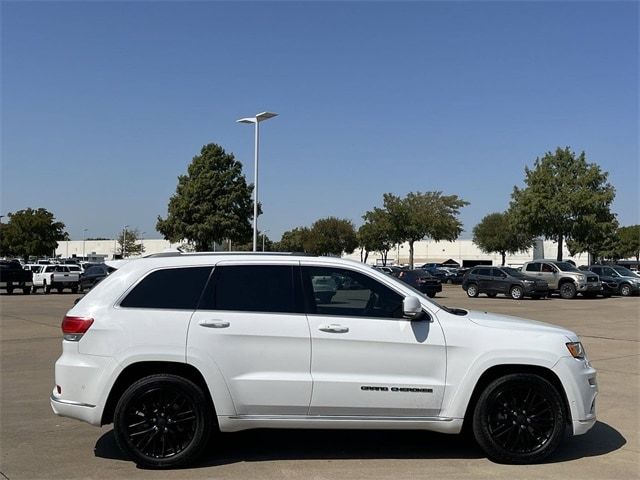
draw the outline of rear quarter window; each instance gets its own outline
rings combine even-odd
[[[169,268],[153,271],[141,280],[125,297],[119,305],[125,308],[133,308],[195,310],[211,271],[213,267],[188,267],[186,268]]]

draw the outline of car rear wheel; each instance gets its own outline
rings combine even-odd
[[[517,286],[513,286],[510,290],[510,295],[512,299],[517,300],[521,299],[523,296],[524,292],[522,288],[522,287],[515,285]]]
[[[210,404],[202,390],[198,385],[180,376],[165,374],[159,374],[142,378],[129,387],[118,401],[114,414],[114,428],[116,440],[121,450],[131,456],[138,465],[159,468],[175,467],[193,461],[202,451],[210,436],[213,414]]]
[[[560,296],[565,299],[572,299],[576,297],[577,291],[575,285],[571,282],[566,282],[560,286]]]
[[[30,288],[32,287],[25,287],[22,289],[23,293],[23,294],[27,295],[31,294],[32,289]]]
[[[434,298],[436,296],[436,292],[427,292],[426,295],[430,298]]]
[[[559,392],[549,381],[535,374],[511,374],[495,380],[487,386],[480,396],[474,410],[473,421],[473,430],[476,440],[490,459],[502,463],[525,464],[539,462],[551,454],[558,446],[563,436],[566,424],[565,408]]]
[[[479,292],[478,293],[478,288],[476,284],[469,284],[467,287],[467,293],[468,297],[477,297]]]
[[[620,286],[620,294],[623,296],[630,296],[632,292],[630,285],[626,284],[624,284]]]

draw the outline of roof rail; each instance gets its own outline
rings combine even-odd
[[[142,258],[158,258],[169,257],[192,256],[239,256],[237,255],[246,256],[307,256],[312,257],[317,256],[312,254],[303,252],[227,252],[191,252],[169,251],[167,252],[163,252],[146,255]]]

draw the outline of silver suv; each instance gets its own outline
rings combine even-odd
[[[544,279],[548,284],[550,293],[559,293],[562,298],[569,299],[573,298],[579,293],[587,297],[594,297],[602,292],[602,285],[598,275],[588,271],[580,271],[573,265],[567,262],[552,260],[534,260],[523,265],[522,271],[527,275]]]

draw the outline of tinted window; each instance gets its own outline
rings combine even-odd
[[[636,276],[633,271],[625,267],[619,266],[614,266],[613,269],[621,275],[623,276],[627,276],[634,277]]]
[[[217,266],[214,275],[215,280],[207,290],[199,309],[212,310],[244,311],[259,312],[296,313],[295,286],[294,277],[296,270],[293,266],[259,265]]]
[[[515,277],[522,278],[527,276],[520,271],[512,268],[506,267],[502,269],[505,272],[509,275]]]
[[[104,269],[102,267],[95,266],[88,268],[85,273],[87,274],[85,275],[98,275],[106,273]]]
[[[402,318],[402,310],[403,296],[399,294],[372,278],[358,272],[344,269],[327,267],[303,267],[303,280],[304,280],[309,313],[325,315],[371,317],[396,318]],[[334,279],[333,283],[327,279]]]
[[[524,270],[531,272],[539,272],[540,270],[540,263],[529,263],[526,267],[526,269]]]
[[[506,278],[506,274],[502,271],[499,269],[494,269],[496,268],[492,269],[492,276],[500,278]]]
[[[478,268],[476,272],[477,275],[490,276],[490,269],[488,268]]]
[[[193,267],[189,268],[175,268],[158,270],[149,274],[137,285],[133,289],[121,303],[121,307],[134,308],[175,309],[183,309],[194,310],[198,304],[202,291],[211,271],[211,267]]]
[[[544,263],[544,264],[541,265],[541,271],[543,272],[552,273],[556,271],[555,267],[552,266],[552,265]]]

